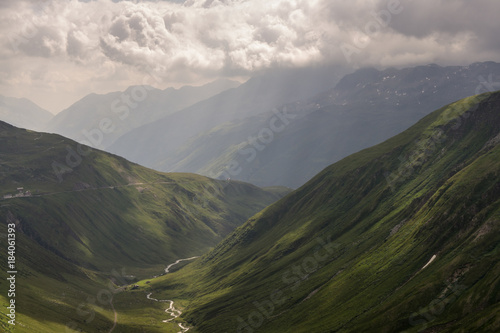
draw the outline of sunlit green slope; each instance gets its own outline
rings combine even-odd
[[[491,93],[464,99],[435,111],[404,132],[378,145],[350,156],[325,169],[304,186],[253,217],[236,230],[209,253],[178,272],[141,284],[141,290],[119,294],[123,299],[152,290],[159,297],[174,299],[185,307],[182,319],[194,326],[193,332],[421,332],[494,332],[500,330],[500,145],[500,93]]]

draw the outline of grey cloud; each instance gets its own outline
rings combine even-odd
[[[62,34],[56,34],[51,26],[43,27],[30,44],[24,44],[22,50],[28,55],[38,55],[49,57],[59,53],[64,45],[68,56],[83,59],[82,54],[89,50],[89,44],[95,44],[101,56],[135,67],[154,66],[159,62],[167,72],[227,72],[235,71],[248,73],[272,66],[299,66],[320,62],[334,62],[346,64],[339,45],[346,43],[356,45],[356,39],[366,33],[366,29],[376,18],[376,14],[399,0],[387,0],[369,1],[364,0],[340,1],[323,0],[311,1],[281,1],[257,0],[251,1],[191,0],[181,4],[166,2],[134,2],[124,1],[113,4],[105,0],[97,0],[87,3],[66,3],[64,12],[70,13],[84,7],[94,7],[95,17],[80,17],[74,13],[72,17],[60,18]],[[461,47],[472,46],[492,52],[498,48],[496,14],[499,4],[491,1],[481,0],[473,2],[464,0],[420,1],[400,0],[403,11],[391,17],[389,26],[378,28],[377,34],[370,36],[370,45],[362,48],[355,54],[357,65],[383,65],[392,55],[401,61],[402,46],[407,48],[406,52],[414,55],[413,61],[423,60],[422,53],[436,54],[436,60],[447,53],[436,41],[447,40],[448,46],[456,45],[459,38],[469,39]],[[418,40],[417,44],[425,49],[417,50],[403,40],[400,46],[393,44],[400,36]],[[87,26],[90,22],[99,24],[99,30],[89,31]],[[456,57],[468,58],[468,54],[457,54]],[[46,14],[59,15],[55,10]],[[100,58],[95,53],[91,59]]]
[[[163,24],[159,25],[158,11],[150,10],[144,7],[129,9],[114,16],[107,35],[117,37],[101,36],[101,46],[104,54],[118,61],[129,64],[136,63],[138,55],[143,55],[150,60],[150,65],[159,60],[169,72],[176,71],[215,72],[229,69],[251,71],[275,64],[293,63],[295,57],[290,55],[299,55],[298,59],[315,53],[310,51],[316,48],[315,41],[303,37],[310,29],[311,22],[302,11],[301,6],[305,1],[295,5],[284,2],[273,8],[268,2],[258,1],[261,5],[250,6],[250,2],[242,1],[227,2],[215,1],[192,1],[183,6],[166,7],[162,16]],[[309,43],[308,50],[305,52],[299,48]],[[270,8],[270,12],[266,13],[266,6]]]
[[[119,42],[120,42],[128,38],[130,38],[129,37],[131,33],[129,25],[122,19],[117,19],[111,26],[109,30],[109,33],[114,36],[117,37]]]
[[[34,56],[49,57],[60,54],[64,51],[66,43],[66,39],[59,31],[54,28],[41,26],[36,28],[34,35],[25,42],[19,44],[19,49],[29,56]]]
[[[354,67],[373,66],[404,66],[434,62],[441,63],[463,63],[486,60],[500,61],[499,21],[496,16],[500,8],[500,2],[491,0],[400,0],[402,12],[391,16],[389,26],[377,26],[377,31],[366,38],[366,27],[377,23],[376,13],[387,10],[388,5],[399,0],[210,0],[166,1],[125,1],[97,0],[85,2],[46,0],[39,6],[35,0],[20,0],[0,7],[0,42],[4,47],[0,52],[0,59],[4,65],[25,58],[43,58],[47,65],[54,65],[58,62],[75,65],[74,71],[95,71],[100,78],[103,66],[107,69],[104,73],[112,77],[118,73],[144,72],[150,70],[167,82],[214,79],[219,76],[247,75],[274,67],[304,66],[323,63]],[[24,38],[15,51],[11,46],[12,36]],[[350,45],[353,51],[348,62],[341,45]],[[36,27],[36,32],[25,38],[22,31],[31,25]]]
[[[335,44],[348,47],[349,65],[358,67],[367,66],[405,66],[435,62],[443,64],[464,64],[472,61],[499,60],[499,39],[496,33],[500,27],[500,22],[495,18],[500,8],[500,2],[484,0],[475,1],[459,0],[418,0],[376,0],[371,5],[366,1],[357,0],[348,2],[332,1],[324,4],[324,11],[333,23],[329,25],[331,31],[338,29],[337,33],[328,33],[323,39]],[[323,54],[329,54],[330,58],[338,58],[339,54],[334,49],[322,48]],[[387,16],[390,8],[397,8],[398,10]],[[323,23],[328,18],[323,17]]]
[[[391,28],[396,32],[404,36],[420,39],[433,38],[440,41],[443,46],[450,46],[456,38],[468,38],[466,49],[468,54],[464,54],[465,59],[474,52],[478,53],[496,51],[500,51],[500,39],[498,35],[500,24],[498,17],[500,10],[500,5],[499,1],[483,0],[470,1],[466,0],[443,0],[439,1],[423,0],[418,1],[400,0],[404,9],[401,14],[393,17]],[[377,9],[382,10],[385,2],[381,2]]]
[[[67,45],[66,50],[68,55],[79,58],[84,58],[88,54],[89,50],[89,42],[88,37],[84,35],[81,31],[77,30],[70,30],[67,35]]]
[[[424,0],[416,1],[400,0],[404,8],[403,12],[394,19],[391,25],[394,30],[408,36],[414,36],[420,38],[428,36],[434,33],[447,33],[452,35],[466,31],[471,31],[480,34],[492,32],[500,25],[498,18],[500,5],[497,1],[485,0],[477,0],[473,1],[465,0],[458,0],[438,1]],[[379,9],[384,5],[378,5]]]

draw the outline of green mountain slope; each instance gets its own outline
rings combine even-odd
[[[231,231],[251,216],[285,194],[276,189],[264,190],[245,183],[219,181],[196,175],[160,173],[129,162],[117,156],[84,147],[61,136],[28,131],[0,122],[0,192],[1,248],[7,249],[7,225],[16,224],[18,277],[19,326],[26,325],[26,332],[58,332],[72,317],[81,322],[87,318],[77,314],[85,311],[78,308],[79,304],[108,286],[113,271],[121,272],[116,285],[130,283],[133,275],[137,279],[161,273],[167,264],[177,259],[205,253]],[[0,278],[2,305],[6,299],[7,256],[2,255]],[[98,327],[112,327],[112,312],[94,322],[84,331],[98,331]]]
[[[209,253],[180,271],[155,279],[135,294],[150,290],[160,298],[173,299],[184,308],[183,320],[194,326],[193,332],[471,332],[494,332],[500,330],[500,172],[500,92],[467,98],[435,111],[404,132],[378,145],[350,156],[327,168],[302,187],[256,215],[236,230]],[[125,299],[135,292],[117,295]]]

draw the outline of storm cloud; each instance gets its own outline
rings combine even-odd
[[[24,89],[41,85],[46,93],[66,90],[68,98],[102,88],[115,89],[138,83],[146,73],[154,73],[157,87],[209,81],[221,77],[247,77],[258,71],[276,68],[329,64],[352,68],[368,66],[382,67],[393,66],[401,67],[427,63],[460,64],[487,60],[500,61],[500,41],[498,34],[500,23],[495,17],[500,10],[500,2],[489,0],[468,1],[464,0],[354,0],[350,2],[339,0],[204,0],[168,1],[114,1],[106,0],[84,1],[33,1],[23,0],[0,6],[0,22],[2,50],[0,54],[0,86],[15,95],[12,86],[24,82]],[[57,109],[57,103],[46,101],[46,105]]]

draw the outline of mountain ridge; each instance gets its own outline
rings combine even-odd
[[[268,111],[284,103],[307,97],[337,83],[344,70],[334,67],[319,68],[285,69],[278,71],[274,71],[251,78],[233,91],[226,91],[159,120],[155,123],[147,124],[124,135],[107,150],[149,167],[156,168],[159,162],[191,138],[225,122],[239,119],[249,116],[255,116]]]
[[[236,87],[240,84],[235,81],[221,79],[198,87],[190,86],[184,86],[177,89],[173,88],[159,89],[145,85],[133,85],[122,91],[103,94],[92,93],[87,95],[56,115],[45,127],[44,131],[57,133],[98,148],[106,148],[122,135],[137,127],[153,122],[166,115],[174,113],[182,109],[226,90]]]
[[[40,107],[30,100],[26,98],[15,98],[0,95],[0,119],[16,126],[25,127],[34,130],[40,130],[52,119],[53,115],[48,111]]]
[[[182,170],[201,174],[216,178],[229,173],[233,179],[243,180],[260,186],[281,185],[296,188],[303,184],[326,166],[362,149],[383,141],[409,127],[430,111],[462,98],[482,92],[500,88],[500,63],[486,62],[472,64],[468,66],[419,66],[410,68],[381,70],[365,69],[344,76],[334,88],[302,101],[280,106],[278,110],[287,112],[291,117],[283,130],[271,130],[271,122],[276,114],[270,112],[254,117],[223,124],[192,139],[153,167],[159,170],[178,171]],[[238,173],[233,167],[236,163],[242,168]],[[249,156],[246,152],[251,150],[255,153]]]

